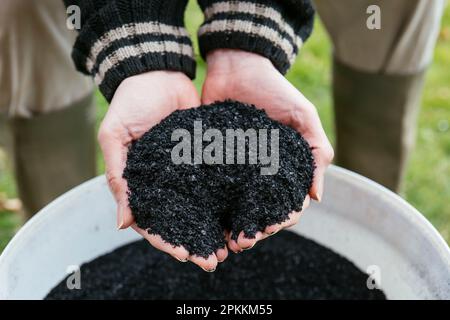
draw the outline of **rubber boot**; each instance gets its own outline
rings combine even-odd
[[[396,192],[400,190],[408,158],[415,142],[417,117],[420,106],[424,76],[424,72],[410,75],[394,75],[369,73],[356,70],[334,60],[333,76],[336,138],[336,164],[365,176],[379,183]]]
[[[10,119],[7,124],[12,141],[10,151],[12,157],[17,184],[19,196],[23,203],[25,219],[30,217],[54,199],[65,192],[96,175],[95,109],[93,94],[60,111],[39,115],[29,119]]]

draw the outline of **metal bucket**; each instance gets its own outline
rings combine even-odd
[[[324,200],[321,204],[313,203],[297,225],[292,230],[308,237],[334,250],[353,262],[363,271],[376,271],[381,287],[390,299],[450,299],[450,249],[433,226],[416,210],[398,196],[377,184],[352,172],[332,166],[327,173]],[[87,182],[60,197],[45,208],[26,224],[17,234],[0,257],[0,299],[41,299],[67,275],[68,267],[80,265],[125,244],[140,238],[133,230],[117,231],[115,224],[115,205],[103,176]]]

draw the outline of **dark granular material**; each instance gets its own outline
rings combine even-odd
[[[166,241],[176,246],[182,245],[191,253],[205,258],[225,246],[224,230],[231,231],[235,240],[242,230],[247,238],[253,238],[257,231],[263,231],[267,226],[283,222],[292,211],[300,211],[313,179],[314,162],[310,147],[300,134],[293,129],[269,118],[264,111],[232,100],[192,109],[176,111],[170,115],[132,144],[129,150],[124,176],[128,183],[129,193],[129,204],[138,226],[152,234],[158,234]],[[193,141],[195,136],[195,121],[201,121],[200,131],[204,133],[209,129],[218,129],[223,136],[209,139],[223,145],[223,153],[231,151],[227,147],[227,129],[241,129],[243,133],[252,128],[258,133],[258,161],[262,153],[260,132],[267,134],[265,147],[269,156],[278,150],[278,171],[271,175],[263,175],[261,170],[268,167],[267,163],[250,163],[250,150],[255,151],[255,145],[245,138],[245,164],[237,164],[237,139],[231,153],[234,154],[234,164],[226,164],[226,154],[214,164],[196,161],[195,141],[190,146],[189,163],[174,164],[171,153],[181,140],[172,141],[172,134],[175,129],[185,129],[190,133]],[[272,134],[275,142],[274,129],[278,129],[279,141],[277,150],[272,145]],[[200,145],[201,150],[206,150],[210,142],[202,141]]]
[[[152,247],[144,240],[131,243],[81,266],[81,290],[67,290],[66,279],[57,285],[48,295],[46,299],[385,299],[384,293],[377,289],[369,290],[367,286],[368,275],[359,270],[354,264],[330,250],[310,240],[288,231],[282,231],[271,239],[260,242],[253,249],[240,254],[232,254],[228,259],[228,263],[223,264],[213,273],[207,273],[190,263],[181,263]]]

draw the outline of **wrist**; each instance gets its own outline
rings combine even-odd
[[[275,68],[269,59],[261,55],[254,53],[242,50],[232,49],[217,49],[208,53],[206,59],[207,64],[208,68],[208,73],[213,72],[219,71],[226,72],[241,71],[256,66],[260,68],[270,68],[276,70]]]
[[[157,70],[153,71],[150,71],[131,76],[124,79],[118,87],[115,93],[131,91],[132,92],[136,91],[141,92],[141,90],[148,92],[149,88],[150,90],[155,89],[155,85],[159,88],[170,88],[173,90],[161,90],[164,92],[157,92],[160,93],[164,93],[168,95],[175,94],[180,86],[186,83],[191,83],[190,78],[186,76],[183,72],[179,71],[161,70]]]
[[[147,80],[151,78],[155,78],[159,79],[170,78],[177,79],[175,78],[191,80],[187,77],[185,73],[180,71],[164,70],[153,70],[151,71],[142,72],[142,73],[127,77],[128,78],[124,79],[122,83],[132,82],[143,81]]]

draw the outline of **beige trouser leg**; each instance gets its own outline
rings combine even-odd
[[[31,117],[35,115],[58,110],[64,108],[85,97],[93,91],[93,87],[91,79],[76,71],[70,55],[76,35],[75,31],[69,31],[66,26],[66,15],[63,0],[0,0],[0,112],[11,117]]]
[[[317,10],[332,40],[334,49],[333,87],[334,95],[336,135],[336,160],[337,164],[364,175],[384,185],[393,190],[398,191],[415,138],[415,129],[423,85],[424,71],[431,61],[444,5],[444,0],[380,0],[376,1],[362,0],[314,0]],[[366,12],[368,5],[377,4],[381,10],[381,30],[369,30],[365,22],[369,16]]]
[[[3,118],[0,122],[4,124],[9,138],[6,149],[13,162],[19,195],[24,205],[24,211],[27,219],[58,196],[85,181],[95,176],[96,172],[95,147],[95,111],[93,97],[89,96],[77,102],[66,108],[27,119],[23,118],[7,119]]]
[[[75,34],[66,28],[64,4],[59,0],[1,0],[0,6],[0,133],[10,155],[15,169],[19,194],[24,204],[27,218],[62,193],[95,175],[95,135],[94,130],[95,120],[92,97],[93,87],[90,79],[76,72],[70,56]]]

